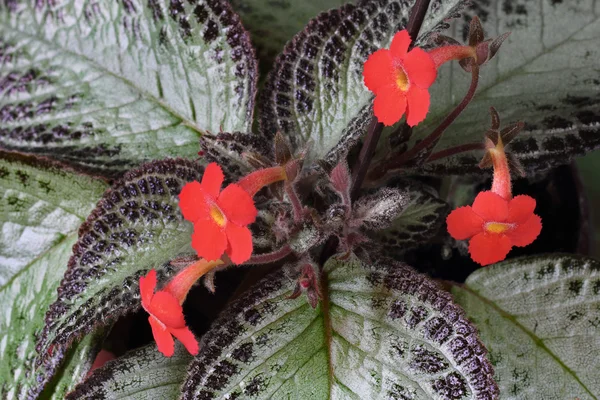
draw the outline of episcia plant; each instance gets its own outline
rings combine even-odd
[[[47,1],[5,0],[0,7],[0,399],[596,399],[600,396],[600,264],[586,255],[590,232],[586,205],[575,170],[562,165],[600,146],[599,26],[595,2],[544,0],[360,0],[342,5],[338,1],[190,0]]]

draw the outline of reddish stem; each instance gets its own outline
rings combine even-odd
[[[267,264],[275,262],[280,260],[286,257],[292,253],[292,248],[287,244],[275,251],[270,253],[254,255],[247,261],[243,265],[263,264]]]
[[[434,161],[461,153],[476,150],[484,150],[485,146],[481,143],[468,143],[470,144],[465,144],[445,149],[435,153],[432,153],[425,162],[430,162]]]

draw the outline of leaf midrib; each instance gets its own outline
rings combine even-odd
[[[133,82],[126,78],[111,71],[94,60],[79,53],[67,49],[38,36],[21,30],[11,26],[7,28],[2,28],[0,25],[0,32],[8,30],[16,33],[33,41],[37,41],[47,46],[56,50],[80,59],[87,63],[92,67],[104,73],[121,81],[144,97],[157,105],[176,118],[180,120],[181,124],[191,129],[197,134],[201,136],[206,133],[201,128],[197,126],[195,122],[188,119],[159,98],[137,86]]]
[[[582,389],[590,395],[594,399],[598,400],[598,397],[594,395],[590,389],[585,385],[573,370],[563,363],[561,359],[546,346],[541,338],[521,324],[517,320],[514,316],[503,309],[494,302],[466,285],[455,284],[455,287],[466,291],[480,300],[493,309],[503,318],[511,322],[531,339],[537,347],[544,351],[568,374],[580,385]]]

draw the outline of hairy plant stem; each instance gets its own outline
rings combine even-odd
[[[304,217],[304,209],[295,189],[292,182],[286,181],[284,186],[286,194],[287,194],[292,206],[293,210],[293,217],[295,222],[301,222]]]
[[[352,173],[352,184],[350,194],[350,200],[356,200],[365,177],[373,155],[382,132],[384,125],[378,122],[376,117],[373,117],[368,129],[366,138],[359,154],[358,159]]]
[[[254,255],[247,261],[242,265],[269,264],[280,260],[286,257],[292,253],[292,248],[287,244],[275,251],[270,253]]]
[[[426,159],[425,163],[434,161],[457,154],[474,150],[484,150],[485,148],[484,143],[469,143],[442,150],[438,152],[433,153]]]
[[[387,161],[384,161],[373,169],[370,175],[373,179],[377,179],[383,176],[389,170],[400,168],[413,159],[425,150],[432,149],[438,141],[444,132],[464,110],[473,98],[478,84],[479,76],[479,68],[476,64],[472,66],[471,73],[472,77],[470,86],[464,98],[440,124],[433,132],[424,139],[416,144],[413,148]]]

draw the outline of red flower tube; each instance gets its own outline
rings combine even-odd
[[[503,260],[507,255],[513,246],[523,247],[532,243],[540,233],[542,228],[541,218],[533,212],[537,203],[531,196],[522,195],[512,198],[510,175],[508,163],[500,135],[497,145],[488,150],[491,156],[494,168],[494,177],[491,191],[479,192],[472,206],[466,206],[453,210],[446,219],[449,234],[456,240],[470,239],[469,250],[472,259],[483,266]]]

